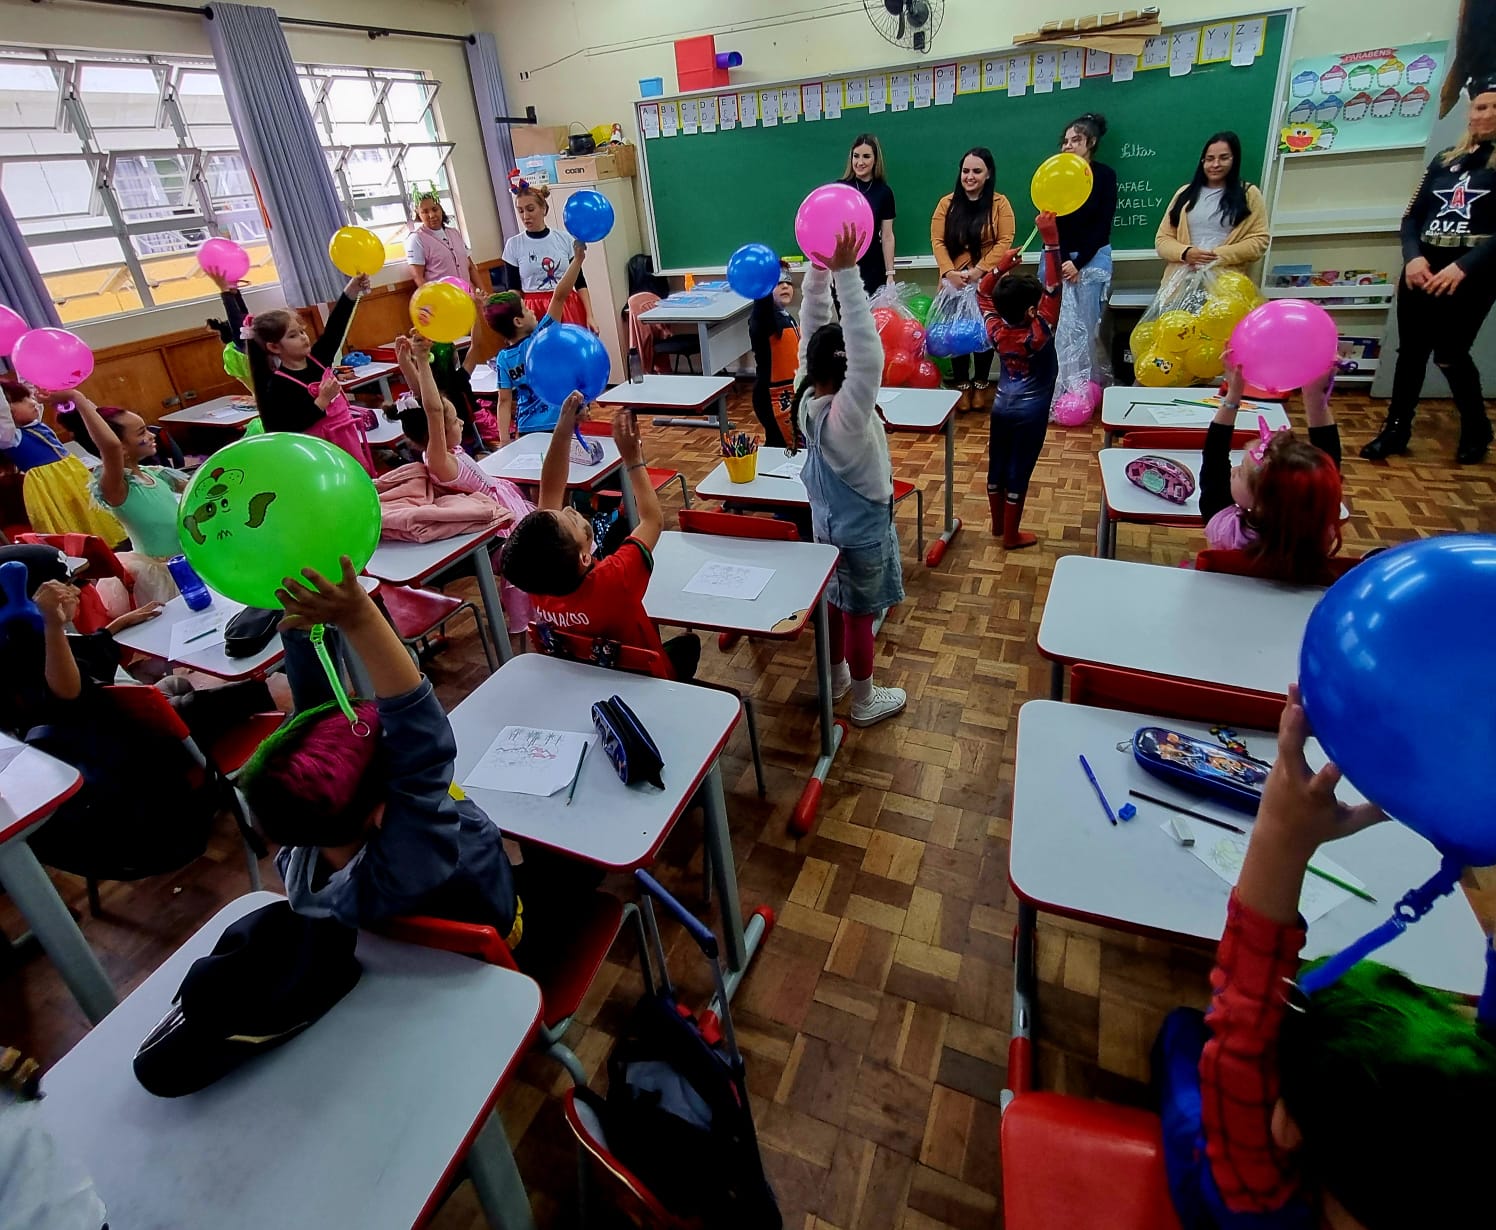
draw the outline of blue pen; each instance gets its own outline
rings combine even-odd
[[[1113,826],[1117,825],[1118,821],[1094,773],[1084,755],[1080,754],[1078,758],[1080,764],[1096,794],[1103,808],[1108,819]]]

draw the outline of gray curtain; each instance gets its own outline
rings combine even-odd
[[[268,219],[270,244],[287,304],[304,307],[338,298],[347,280],[333,268],[327,254],[328,240],[346,221],[310,112],[307,108],[276,12],[271,8],[214,2],[206,22],[216,64],[238,138],[255,177]]]
[[[508,125],[495,123],[495,117],[510,114],[505,96],[495,39],[490,33],[476,33],[472,42],[465,45],[476,110],[502,233],[505,239],[518,232],[518,223],[511,206],[509,175],[515,168],[515,158]]]
[[[21,231],[7,202],[0,195],[0,301],[14,310],[33,328],[49,326],[60,327],[62,323],[52,298],[28,249]]]

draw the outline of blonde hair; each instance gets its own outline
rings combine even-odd
[[[1476,142],[1470,132],[1467,120],[1467,128],[1459,143],[1445,151],[1440,156],[1442,164],[1447,167],[1474,151],[1479,145],[1485,142]],[[1496,169],[1496,145],[1493,145],[1492,152],[1486,163],[1487,169]],[[1473,106],[1474,97],[1470,101]],[[1482,93],[1489,91],[1482,89]]]
[[[849,181],[855,178],[852,160],[853,153],[859,146],[866,145],[872,149],[874,157],[871,178],[872,182],[885,182],[885,170],[883,153],[878,138],[872,133],[863,133],[858,135],[849,147],[843,179]]]
[[[524,182],[521,187],[517,188],[514,193],[514,198],[517,206],[519,200],[523,197],[528,196],[534,197],[539,203],[544,213],[548,213],[549,207],[549,190],[546,185]]]

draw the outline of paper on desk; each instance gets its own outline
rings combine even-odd
[[[758,597],[774,574],[775,569],[729,563],[724,561],[707,561],[683,588],[683,592],[751,601]]]
[[[240,417],[245,413],[243,409],[237,406],[218,408],[207,412],[206,417],[215,420],[221,420]]]
[[[510,725],[503,728],[461,783],[465,787],[546,797],[569,785],[585,748],[596,735]]]
[[[168,657],[175,662],[184,654],[209,648],[224,641],[223,627],[239,608],[230,606],[219,598],[209,609],[171,625]]]
[[[543,455],[536,453],[524,453],[512,456],[505,461],[503,468],[509,472],[528,474],[533,473],[538,476],[541,472],[543,464]]]
[[[1187,817],[1181,817],[1181,822],[1193,832],[1196,842],[1187,850],[1234,888],[1237,883],[1249,840],[1246,836],[1195,823]],[[1298,907],[1307,924],[1311,924],[1334,908],[1353,898],[1351,894],[1314,874],[1305,874]],[[1365,883],[1340,865],[1321,854],[1315,857],[1313,865],[1347,883],[1365,889]],[[1171,824],[1166,821],[1160,826],[1172,835]]]
[[[27,748],[23,742],[0,746],[0,773],[3,773],[8,766]]]
[[[801,452],[795,456],[786,459],[778,465],[764,471],[765,475],[789,478],[800,478],[805,462],[805,453]]]

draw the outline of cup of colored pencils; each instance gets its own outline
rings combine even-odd
[[[724,458],[730,481],[736,484],[751,483],[756,477],[758,451],[760,446],[759,440],[747,432],[723,433],[721,440],[721,451]]]

